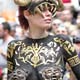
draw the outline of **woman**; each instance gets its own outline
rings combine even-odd
[[[22,27],[28,30],[27,37],[23,40],[13,41],[9,43],[8,48],[8,58],[7,56],[8,64],[8,80],[62,80],[65,70],[65,66],[66,60],[69,63],[78,80],[80,79],[80,60],[79,60],[74,48],[71,43],[68,37],[61,35],[51,35],[46,31],[50,28],[51,24],[52,17],[54,16],[57,9],[61,3],[59,1],[51,0],[15,0],[15,4],[16,2],[19,6],[19,20]]]

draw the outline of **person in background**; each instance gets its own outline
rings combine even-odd
[[[55,32],[57,34],[59,34],[68,35],[68,31],[64,24],[60,24],[62,25],[59,25]]]
[[[70,66],[78,80],[80,79],[80,59],[79,59],[75,49],[71,41],[68,36],[60,35],[50,35],[48,31],[48,30],[51,26],[52,18],[53,18],[55,14],[58,9],[60,10],[62,6],[62,1],[60,0],[14,0],[17,5],[18,3],[19,7],[19,20],[20,24],[24,29],[28,30],[26,38],[23,40],[17,40],[11,41],[8,45],[7,53],[8,71],[8,80],[43,80],[62,80],[64,75],[65,70],[65,66],[66,62],[68,62]]]
[[[60,16],[58,18],[64,22],[68,22],[68,23],[72,24],[73,20],[73,11],[71,7],[70,8],[66,8],[69,6],[64,7],[64,9],[61,13],[60,11]]]
[[[18,24],[13,24],[15,25],[12,25],[10,34],[12,34],[10,35],[16,39],[16,40],[20,40],[21,38],[21,40],[25,38],[25,32],[22,27]]]
[[[6,67],[7,69],[7,59],[6,61],[7,53],[7,47],[9,42],[15,39],[10,35],[11,28],[10,25],[6,22],[4,22],[0,24],[0,68],[2,69],[2,73]],[[5,71],[3,74],[4,76]]]
[[[53,18],[51,28],[52,26],[51,31],[51,32],[56,34],[56,31],[59,26],[63,24],[63,23],[60,19],[56,18]]]

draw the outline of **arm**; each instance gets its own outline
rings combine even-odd
[[[73,44],[68,36],[61,35],[57,35],[57,38],[56,36],[55,40],[59,45],[60,43],[60,47],[61,45],[64,52],[63,53],[63,54],[66,60],[69,64],[73,72],[78,80],[80,80],[80,60],[74,47]]]
[[[65,56],[67,60],[67,61],[69,64],[73,72],[78,80],[80,80],[80,60],[78,56],[75,51],[71,53],[73,54],[72,55],[66,56],[67,54]]]
[[[8,72],[8,76],[14,69],[14,65],[15,67],[14,62],[14,54],[13,54],[15,50],[15,43],[14,42],[10,42],[8,45],[7,52],[7,62]]]
[[[80,60],[74,47],[72,43],[69,39],[68,37],[64,39],[66,41],[63,41],[62,45],[64,49],[65,52],[63,54],[66,60],[69,64],[73,72],[78,80],[80,80]]]

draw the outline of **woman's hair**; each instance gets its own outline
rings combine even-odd
[[[29,25],[28,21],[25,17],[24,14],[24,10],[27,10],[27,7],[26,6],[24,7],[19,6],[19,10],[18,8],[19,12],[19,17],[18,15],[19,22],[22,28],[24,29],[28,29]]]

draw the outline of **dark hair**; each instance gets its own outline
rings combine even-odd
[[[18,15],[19,22],[22,28],[27,29],[28,29],[29,25],[28,21],[24,16],[24,12],[23,14],[24,10],[27,10],[27,7],[26,6],[24,7],[19,6],[19,10],[18,8],[19,12],[19,17]]]
[[[9,34],[11,31],[11,27],[9,23],[8,22],[4,22],[2,23],[3,27],[4,30],[8,30]]]

